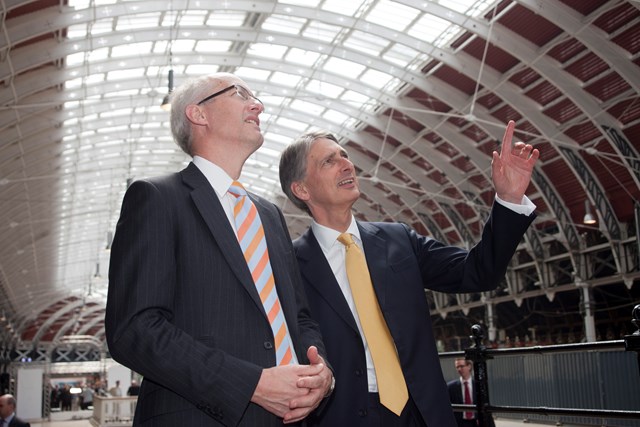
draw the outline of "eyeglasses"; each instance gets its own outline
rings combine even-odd
[[[210,95],[198,102],[197,105],[201,105],[206,102],[218,96],[228,92],[234,89],[236,90],[236,94],[246,102],[252,100],[252,99],[258,102],[261,106],[265,106],[261,101],[247,90],[247,89],[240,85],[234,84]]]

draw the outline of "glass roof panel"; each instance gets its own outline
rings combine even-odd
[[[344,15],[351,17],[357,18],[362,15],[362,11],[367,9],[363,6],[367,3],[366,2],[338,0],[325,0],[325,2],[321,5],[321,9]]]
[[[247,14],[243,12],[231,11],[227,11],[215,10],[208,18],[205,24],[208,26],[235,27],[243,26]]]
[[[399,31],[405,30],[409,25],[419,14],[418,10],[390,0],[380,0],[379,2],[374,4],[374,5],[365,18],[366,21],[370,22]]]
[[[195,52],[209,53],[212,52],[228,52],[233,42],[221,40],[201,40],[196,42],[194,49]]]
[[[306,66],[310,66],[316,63],[322,54],[314,52],[293,47],[289,51],[285,57],[285,60],[291,62],[302,65]]]
[[[386,73],[371,69],[369,69],[360,77],[360,81],[370,85],[370,86],[384,90],[390,91],[394,89],[400,82],[392,76]],[[393,85],[389,88],[385,87],[395,79],[395,85]]]
[[[388,47],[391,43],[389,40],[382,37],[379,37],[373,34],[355,30],[345,40],[343,44],[345,47],[366,53],[373,56],[379,56],[382,51]]]
[[[349,118],[349,116],[335,110],[329,110],[321,116],[325,119],[338,125],[341,125],[345,123]]]
[[[302,34],[303,36],[311,39],[323,41],[328,43],[334,40],[337,34],[341,33],[342,27],[336,25],[332,25],[326,24],[322,22],[316,21],[311,21],[307,27],[303,30]]]
[[[271,78],[271,82],[286,86],[293,87],[297,86],[301,82],[303,78],[300,76],[282,72],[274,72]]]
[[[344,91],[344,88],[330,83],[315,79],[311,79],[305,88],[310,92],[317,93],[322,95],[331,99],[336,98]]]
[[[360,64],[350,61],[339,58],[334,57],[330,57],[325,63],[323,67],[324,70],[330,72],[343,76],[348,77],[355,80],[366,69],[365,65]]]
[[[115,30],[118,31],[128,31],[135,30],[143,28],[154,28],[158,26],[159,19],[160,15],[159,13],[144,13],[146,14],[130,15],[122,17],[117,20]]]
[[[415,60],[415,58],[422,56],[423,57],[427,57],[418,51],[406,46],[399,43],[394,43],[389,50],[382,55],[383,59],[398,65],[401,67],[406,67],[410,63]]]
[[[307,21],[307,19],[292,16],[278,15],[271,15],[266,19],[262,25],[262,29],[264,30],[277,32],[291,34],[299,34],[302,28]]]
[[[162,96],[167,93],[167,70],[173,68],[177,85],[187,76],[207,74],[221,70],[233,72],[248,82],[269,109],[261,116],[265,135],[265,145],[247,161],[244,171],[255,180],[255,187],[266,196],[277,192],[277,160],[280,150],[292,141],[291,135],[307,130],[322,120],[350,130],[362,125],[361,112],[378,113],[380,91],[394,93],[401,85],[397,76],[406,71],[418,72],[429,59],[428,52],[415,50],[406,35],[441,45],[455,35],[459,28],[447,21],[426,14],[425,2],[415,2],[415,8],[392,0],[287,0],[273,3],[280,14],[276,15],[261,10],[266,2],[258,2],[259,8],[252,9],[250,3],[227,0],[219,5],[188,3],[186,8],[173,11],[171,1],[159,12],[147,12],[158,8],[127,0],[68,0],[71,7],[90,9],[105,5],[127,2],[125,14],[70,26],[65,36],[77,42],[78,49],[86,49],[80,42],[88,38],[90,49],[67,56],[65,66],[73,69],[64,83],[66,102],[61,117],[66,151],[61,161],[68,174],[85,170],[83,177],[66,185],[74,189],[69,193],[66,213],[80,216],[87,201],[78,195],[94,193],[93,197],[111,200],[109,209],[94,208],[101,216],[86,218],[83,227],[61,231],[61,242],[73,242],[79,233],[113,228],[118,215],[117,200],[121,199],[127,178],[155,175],[186,165],[189,158],[172,141],[167,114],[158,107]],[[440,4],[457,12],[480,15],[495,4],[495,0],[437,0]],[[108,166],[109,174],[118,175],[112,182],[110,190],[98,188],[99,179],[88,175],[97,158]],[[69,270],[82,268],[81,262],[74,261],[74,250],[69,250],[61,260],[61,265],[73,265]],[[139,40],[137,29],[158,29],[157,38],[152,41]],[[343,48],[360,53],[352,57],[334,56]],[[404,34],[398,40],[388,31],[379,31],[378,25]],[[360,54],[372,56],[372,62],[354,63]],[[121,43],[110,41],[112,31],[120,31]],[[296,43],[285,43],[277,39],[294,36]],[[256,37],[248,41],[244,38],[248,31],[254,31]],[[134,13],[132,6],[140,6],[141,13]],[[114,105],[105,108],[105,97]],[[65,277],[67,283],[75,283],[73,277]],[[131,154],[125,157],[117,154],[122,151]],[[389,67],[380,68],[383,60]],[[123,100],[136,101],[126,105]],[[94,260],[91,276],[96,269]]]
[[[408,29],[407,33],[411,36],[430,44],[440,47],[445,45],[452,38],[453,34],[458,32],[459,28],[456,26],[452,26],[450,22],[430,14],[424,14],[417,22]],[[447,31],[451,27],[455,27],[453,31]]]
[[[280,2],[282,3],[295,5],[313,8],[317,8],[321,0],[281,0]]]
[[[296,99],[291,102],[290,107],[294,109],[305,113],[312,116],[319,116],[327,109],[323,106],[314,103]]]
[[[289,47],[280,45],[264,43],[254,43],[249,46],[247,52],[248,54],[262,57],[271,58],[282,58]]]
[[[123,45],[117,46],[112,47],[111,54],[112,57],[116,57],[131,56],[138,54],[140,52],[146,52],[151,51],[152,43],[150,42],[142,42],[140,43],[131,43]]]

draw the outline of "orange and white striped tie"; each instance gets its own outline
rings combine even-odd
[[[276,365],[286,365],[292,363],[293,357],[292,344],[282,309],[280,305],[270,261],[263,227],[255,205],[249,198],[246,191],[240,182],[234,181],[227,192],[236,197],[234,209],[234,217],[236,225],[238,240],[269,320],[275,338],[276,356]]]

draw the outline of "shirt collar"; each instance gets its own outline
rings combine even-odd
[[[312,230],[322,250],[326,253],[331,249],[334,244],[340,244],[337,240],[338,236],[343,233],[317,223],[314,219],[311,225]],[[357,244],[361,247],[361,239],[358,227],[354,217],[351,217],[351,222],[346,232],[352,234]]]
[[[193,162],[205,176],[216,192],[219,198],[223,198],[234,180],[219,166],[202,157],[196,155],[193,158]]]

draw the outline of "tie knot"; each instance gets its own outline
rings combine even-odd
[[[343,233],[338,236],[337,240],[344,245],[348,247],[349,246],[354,244],[354,241],[351,234],[349,233]]]
[[[231,185],[228,190],[228,192],[236,197],[242,197],[247,195],[247,193],[245,189],[241,183],[237,181],[233,181]]]

